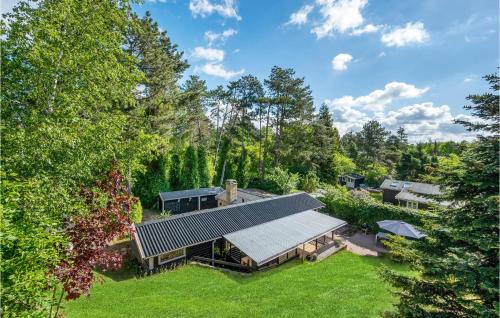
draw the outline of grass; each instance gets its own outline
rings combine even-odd
[[[126,273],[117,273],[112,278],[103,276],[104,284],[96,283],[92,289],[90,298],[84,298],[64,304],[65,317],[243,317],[378,317],[382,311],[391,310],[391,304],[396,301],[391,289],[378,275],[378,268],[384,264],[398,271],[407,271],[405,268],[386,259],[357,255],[344,251],[319,262],[302,264],[297,260],[291,261],[274,269],[247,276],[219,271],[194,265],[187,265],[176,270],[138,279],[131,277]]]

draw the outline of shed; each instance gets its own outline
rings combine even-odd
[[[212,188],[204,188],[185,190],[165,192],[160,192],[158,196],[160,211],[170,211],[174,214],[182,213],[217,207],[216,195],[222,192],[224,190],[219,187],[214,187]]]
[[[364,176],[355,173],[351,173],[339,177],[339,181],[341,185],[345,185],[347,188],[352,189],[359,188],[360,186],[364,181]]]

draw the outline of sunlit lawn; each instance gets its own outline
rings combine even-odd
[[[174,271],[137,279],[124,277],[124,272],[111,278],[105,277],[104,284],[97,284],[92,288],[90,298],[66,303],[64,311],[66,317],[302,317],[377,317],[381,312],[391,309],[391,304],[396,300],[391,292],[391,288],[378,276],[378,269],[383,264],[399,271],[405,271],[406,269],[385,259],[357,255],[344,251],[319,262],[302,264],[298,261],[292,261],[269,271],[257,273],[245,277],[237,274],[230,274],[194,265],[188,265]]]

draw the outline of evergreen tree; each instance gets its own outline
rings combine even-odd
[[[143,173],[139,174],[133,188],[133,193],[140,198],[142,205],[148,208],[152,208],[157,202],[156,200],[158,193],[170,190],[168,174],[168,158],[163,154],[156,160],[151,161],[147,170]]]
[[[462,120],[458,121],[471,131],[488,132],[479,136],[476,144],[465,153],[460,164],[453,169],[446,169],[441,174],[441,183],[448,188],[447,199],[456,201],[456,205],[431,217],[425,218],[427,238],[399,248],[407,255],[412,254],[410,265],[420,273],[409,277],[389,272],[385,273],[388,280],[400,289],[400,301],[396,306],[397,312],[387,315],[397,317],[498,317],[499,255],[498,211],[499,207],[499,126],[500,122],[499,109],[499,78],[496,74],[485,77],[494,92],[480,95],[471,95],[466,98],[473,104],[466,107],[480,120],[468,121]]]
[[[206,150],[204,146],[199,146],[198,149],[198,169],[199,185],[201,188],[205,188],[210,186],[209,174],[208,167],[208,159]]]
[[[181,187],[184,189],[192,189],[199,188],[199,174],[198,159],[196,151],[194,146],[190,145],[186,149],[183,162],[183,166],[181,174]]]
[[[314,147],[313,160],[317,168],[317,173],[320,180],[331,183],[336,182],[335,177],[332,172],[333,158],[334,152],[338,151],[340,147],[340,138],[337,129],[333,125],[333,120],[329,110],[326,104],[323,104],[320,108],[316,119],[313,123],[312,142]]]
[[[236,179],[239,185],[239,186],[244,188],[247,187],[248,183],[248,173],[247,171],[248,167],[247,156],[247,152],[246,148],[243,148],[240,155],[237,166]]]
[[[172,154],[169,170],[169,179],[170,189],[173,190],[180,190],[181,188],[181,171],[182,173],[181,166],[181,160],[180,155],[176,152]]]
[[[384,147],[385,145],[385,139],[388,134],[384,127],[382,127],[380,123],[374,120],[371,120],[364,124],[362,129],[359,133],[361,144],[361,148],[365,156],[360,162],[364,165],[369,162],[370,163],[375,163],[380,162],[383,158],[385,151]]]

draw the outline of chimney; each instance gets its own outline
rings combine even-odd
[[[237,198],[237,181],[233,179],[230,179],[226,180],[226,204],[229,205],[233,203]]]

